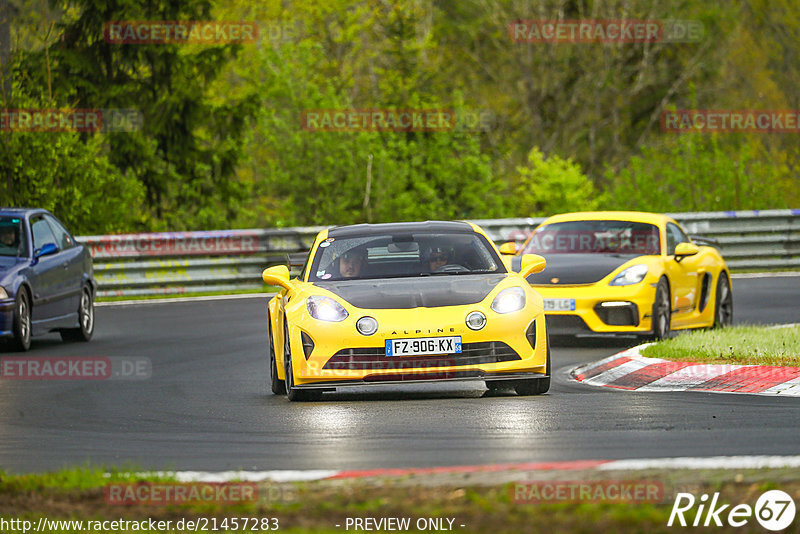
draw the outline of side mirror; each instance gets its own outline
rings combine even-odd
[[[515,255],[517,252],[517,246],[515,242],[507,242],[500,246],[499,249],[500,253],[504,255]]]
[[[279,286],[285,289],[289,289],[293,286],[290,280],[290,275],[288,267],[284,265],[279,265],[277,266],[269,267],[262,272],[262,280],[268,285]]]
[[[674,254],[676,261],[680,262],[684,257],[695,255],[699,252],[699,248],[696,244],[687,242],[682,242],[677,245]]]
[[[57,245],[53,243],[47,243],[40,248],[34,251],[34,258],[35,260],[43,256],[51,255],[56,253],[60,250]]]
[[[521,259],[521,265],[520,274],[524,279],[531,274],[539,273],[545,269],[546,265],[546,259],[540,255],[532,254],[524,254]]]

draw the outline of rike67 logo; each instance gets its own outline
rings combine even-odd
[[[747,524],[753,517],[764,528],[771,531],[779,531],[787,528],[793,522],[796,512],[795,504],[791,496],[782,490],[769,490],[760,496],[753,507],[747,504],[740,504],[733,506],[719,503],[720,493],[714,493],[712,497],[704,493],[698,500],[692,493],[678,493],[668,520],[667,526],[677,525],[699,527],[718,526],[741,527]]]

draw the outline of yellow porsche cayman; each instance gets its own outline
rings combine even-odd
[[[542,299],[524,279],[546,267],[544,259],[533,254],[520,257],[520,273],[508,271],[493,243],[477,225],[464,222],[430,222],[365,224],[334,228],[318,233],[299,278],[291,279],[286,265],[267,268],[261,277],[268,284],[283,288],[268,304],[269,358],[272,393],[287,394],[290,401],[319,399],[323,392],[346,386],[447,380],[483,380],[490,389],[514,388],[519,395],[544,394],[550,387],[550,359]]]
[[[717,248],[705,245],[711,241],[695,236],[696,244],[672,218],[661,214],[610,211],[561,214],[545,219],[518,250],[512,242],[500,247],[503,253],[538,254],[546,258],[548,272],[529,275],[526,280],[543,296],[549,332],[554,335],[642,334],[661,339],[669,336],[670,330],[729,325],[733,320],[733,303],[729,271]],[[520,255],[511,259],[515,269],[519,269]]]

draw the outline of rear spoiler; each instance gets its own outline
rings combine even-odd
[[[698,235],[688,235],[692,241],[701,245],[706,245],[710,246],[719,247],[719,241],[716,239],[706,237]]]

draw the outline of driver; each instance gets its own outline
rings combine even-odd
[[[7,247],[13,248],[17,248],[19,246],[17,233],[17,229],[13,226],[2,226],[0,229],[0,242]]]
[[[429,267],[430,271],[435,271],[443,267],[451,262],[451,257],[452,255],[450,250],[439,246],[434,246],[429,249],[428,256]]]
[[[357,248],[355,249],[350,249],[342,254],[339,259],[339,274],[344,278],[354,278],[359,276],[363,270],[364,264],[366,260],[366,251],[363,249]]]

